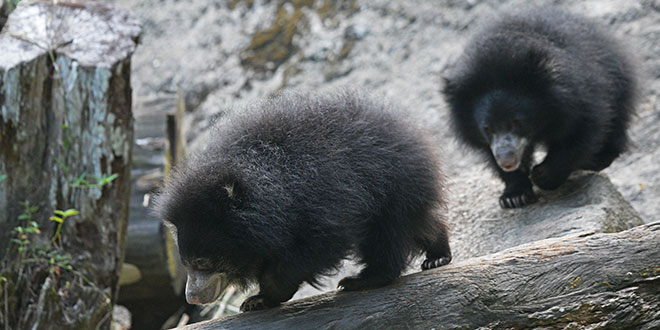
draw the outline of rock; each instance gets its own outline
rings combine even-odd
[[[113,309],[112,317],[112,321],[110,329],[113,330],[127,330],[131,329],[131,314],[129,310],[125,307],[120,305],[115,305]]]
[[[556,191],[546,192],[537,192],[540,198],[537,203],[518,209],[502,209],[497,202],[504,185],[499,180],[491,176],[477,174],[462,176],[454,180],[450,186],[449,219],[451,226],[451,243],[454,259],[458,260],[492,253],[529,242],[583,232],[609,233],[622,231],[644,223],[640,216],[623,197],[605,175],[589,172],[575,174]]]

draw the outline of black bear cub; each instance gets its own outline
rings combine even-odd
[[[552,190],[560,186],[573,171],[580,169],[598,171],[607,167],[625,150],[628,140],[626,131],[633,113],[636,90],[634,70],[625,53],[609,35],[587,19],[556,10],[540,10],[536,12],[507,16],[484,27],[467,46],[454,72],[446,80],[444,94],[448,102],[454,127],[459,137],[470,146],[482,151],[506,185],[499,204],[504,208],[521,207],[536,200],[531,181],[541,189]],[[548,150],[545,159],[532,168],[532,158],[536,145],[543,145]]]
[[[243,303],[240,310],[247,311],[272,307],[290,299],[304,281],[315,285],[319,277],[335,270],[346,256],[355,256],[365,267],[357,276],[344,278],[339,284],[345,290],[357,290],[385,285],[398,277],[413,258],[422,252],[427,252],[422,268],[427,269],[447,264],[452,259],[443,214],[442,178],[432,146],[398,113],[386,105],[350,91],[324,95],[287,93],[252,107],[228,113],[213,127],[207,147],[174,171],[157,202],[157,210],[176,235],[182,261],[189,271],[186,292],[187,302],[195,304],[210,303],[219,297],[221,278],[243,287],[258,283],[260,292]]]

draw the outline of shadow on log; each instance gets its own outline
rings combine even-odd
[[[186,326],[187,330],[228,329],[386,329],[417,328],[421,329],[534,328],[602,328],[659,329],[660,322],[660,221],[614,234],[583,233],[529,243],[493,254],[455,262],[447,266],[402,277],[390,286],[361,292],[332,292],[291,302],[270,310],[248,313]]]

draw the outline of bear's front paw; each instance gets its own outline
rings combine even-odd
[[[269,299],[262,295],[256,295],[247,298],[240,307],[240,311],[243,312],[254,311],[261,310],[277,306],[280,304],[278,303],[272,303]]]
[[[502,208],[519,208],[533,203],[537,201],[537,197],[532,190],[527,191],[522,191],[512,192],[508,193],[506,192],[500,196],[499,203]]]
[[[531,179],[535,185],[544,190],[552,190],[557,189],[560,185],[564,183],[568,175],[564,175],[551,170],[551,168],[543,163],[532,168]]]

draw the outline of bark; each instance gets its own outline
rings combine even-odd
[[[17,329],[80,328],[108,327],[116,294],[127,222],[133,125],[131,109],[130,57],[135,48],[140,29],[138,22],[125,12],[102,4],[61,2],[55,6],[49,1],[23,1],[10,15],[0,37],[0,108],[0,175],[6,176],[0,183],[0,252],[3,257],[1,275],[6,278],[0,299],[0,323],[5,327]],[[81,213],[65,219],[58,236],[56,222],[48,219],[58,210],[75,209]],[[30,219],[41,229],[38,233],[21,234],[14,229],[30,227]],[[39,207],[28,221],[25,217],[24,200]],[[21,253],[18,244],[11,239],[24,239],[30,242]],[[116,178],[103,185],[98,183],[115,174]]]
[[[188,326],[183,329],[405,329],[476,329],[481,327],[489,329],[537,329],[560,328],[572,329],[595,328],[656,329],[660,328],[660,221],[618,233],[602,234],[582,233],[530,243],[489,255],[456,262],[447,266],[402,277],[391,285],[377,289],[359,292],[333,292],[291,302],[279,308],[229,317]]]

